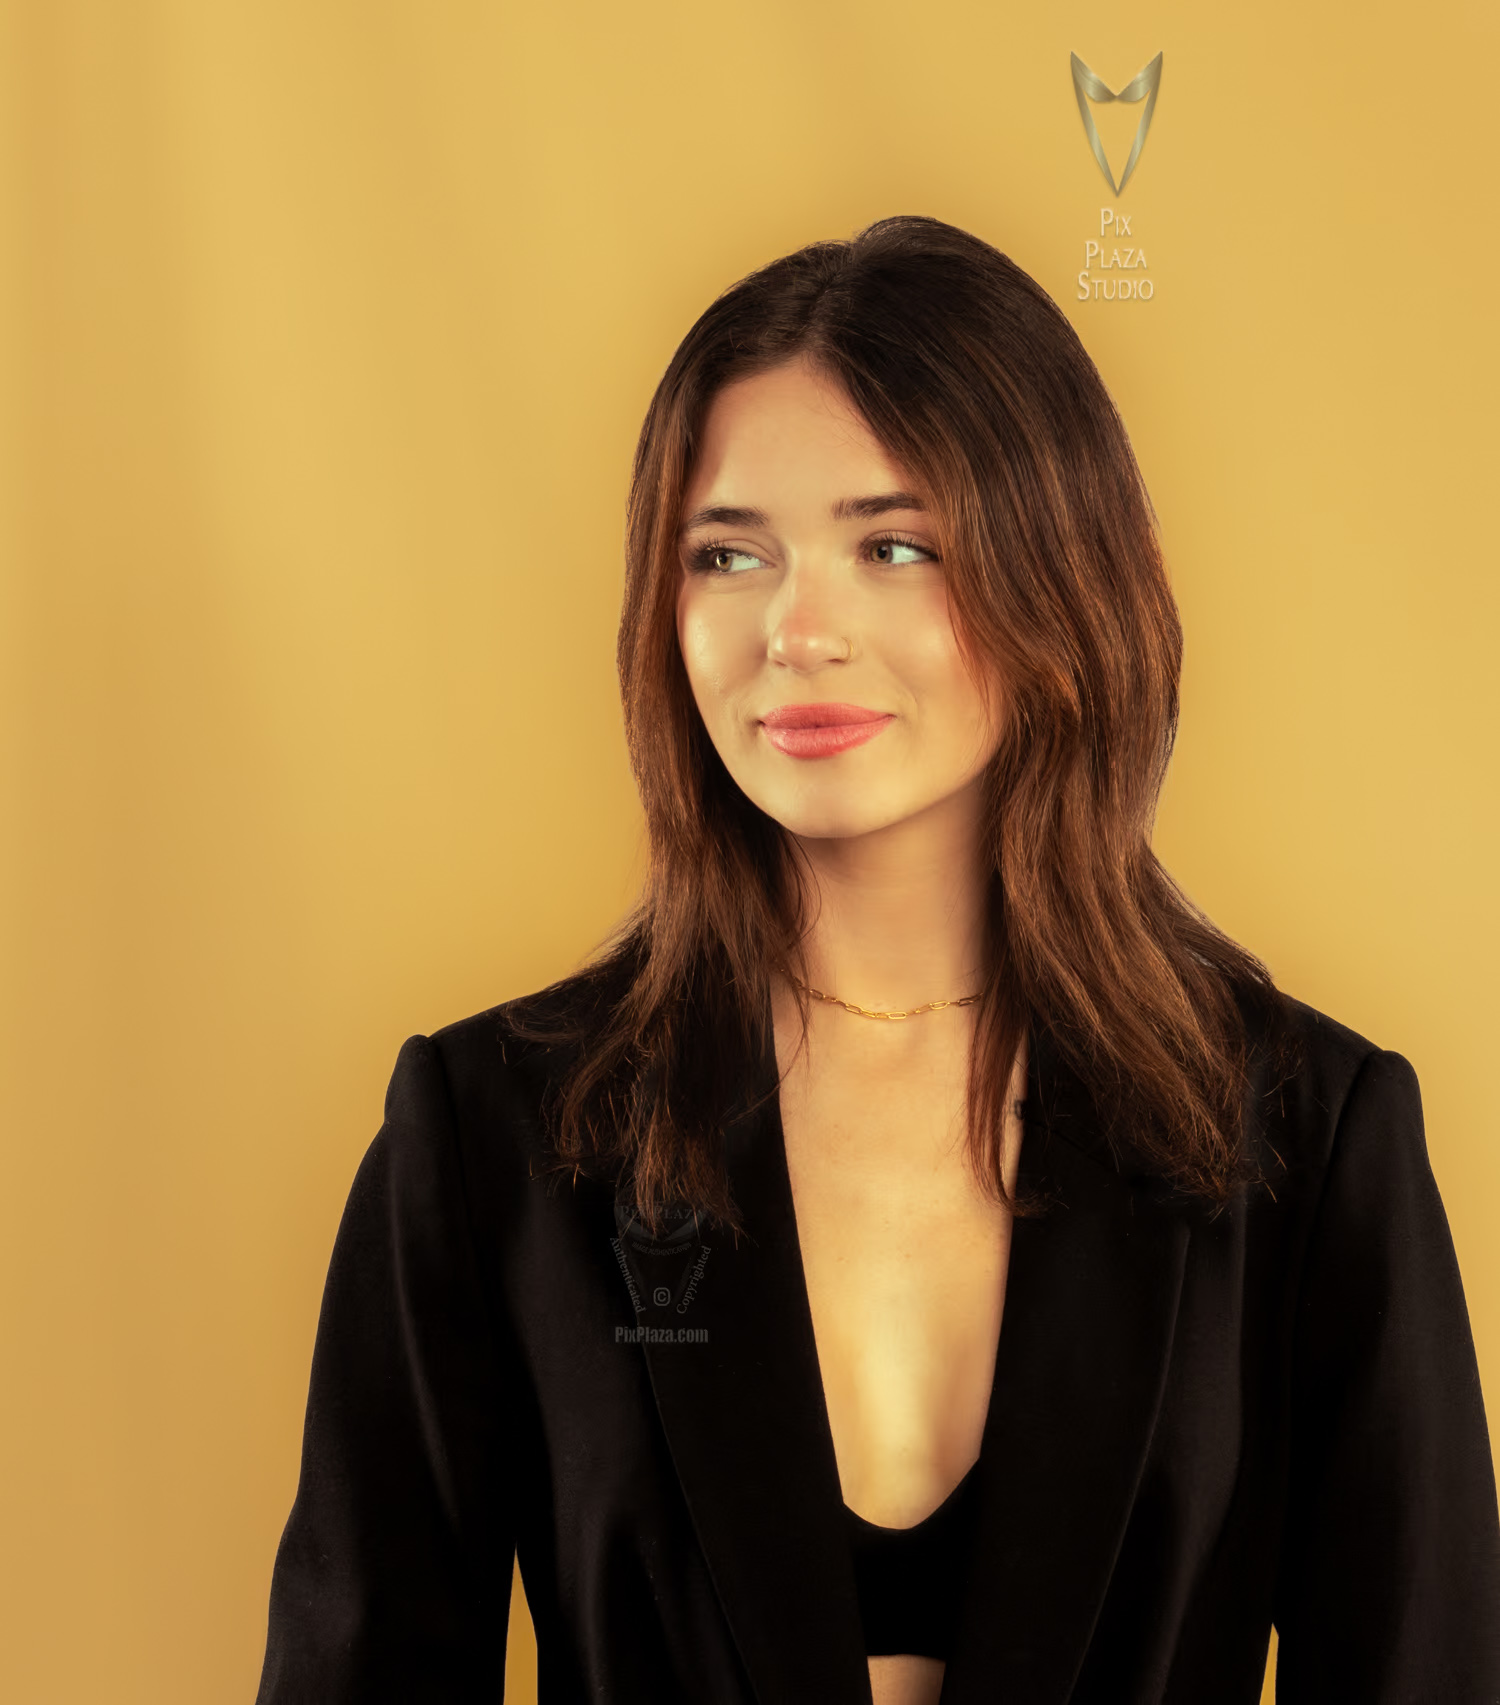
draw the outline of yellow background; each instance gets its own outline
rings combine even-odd
[[[0,9],[0,680],[3,697],[3,1107],[0,1166],[0,1697],[28,1704],[248,1701],[259,1670],[271,1557],[293,1493],[311,1340],[331,1237],[401,1040],[567,972],[627,904],[639,866],[639,821],[620,736],[612,657],[628,459],[646,400],[677,339],[715,291],[771,256],[900,210],[932,213],[972,229],[1018,258],[1068,309],[1123,408],[1159,512],[1188,637],[1182,733],[1159,842],[1187,889],[1300,995],[1415,1062],[1493,1407],[1500,1383],[1496,924],[1495,107],[1471,77],[1499,48],[1491,5],[1006,5],[987,0],[519,4],[37,0]],[[1165,50],[1155,125],[1124,200],[1157,290],[1150,304],[1077,304],[1071,285],[1109,193],[1086,146],[1067,68],[1073,48],[1113,87]],[[1139,108],[1100,121],[1117,170]]]

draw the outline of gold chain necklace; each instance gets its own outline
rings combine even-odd
[[[896,1021],[951,1007],[965,1007],[978,1003],[982,998],[981,993],[955,999],[932,1001],[904,1011],[879,1011],[863,1008],[834,995],[814,989],[792,977],[793,984],[815,1000],[840,1007],[848,1013],[870,1019],[885,1021]]]

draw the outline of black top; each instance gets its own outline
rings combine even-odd
[[[908,1654],[946,1659],[950,1656],[979,1513],[977,1460],[946,1499],[923,1520],[911,1526],[894,1528],[873,1524],[843,1505],[867,1655]]]
[[[608,1180],[550,1174],[544,1110],[568,1056],[521,1039],[503,1007],[405,1045],[335,1242],[312,1365],[300,1483],[275,1566],[260,1705],[494,1705],[502,1696],[513,1560],[517,1555],[536,1632],[541,1705],[648,1700],[654,1705],[869,1705],[868,1663],[776,1101],[777,1063],[770,1039],[744,1072],[750,1104],[724,1127],[726,1161],[746,1235],[706,1228],[657,1255],[620,1222]],[[1258,1699],[1273,1620],[1279,1632],[1277,1705],[1494,1704],[1500,1697],[1500,1523],[1476,1357],[1411,1065],[1306,1007],[1292,1008],[1303,1059],[1289,1075],[1251,1059],[1252,1158],[1271,1180],[1214,1213],[1177,1198],[1110,1151],[1106,1123],[1043,1025],[1033,1026],[1021,1183],[1056,1193],[1045,1215],[1016,1219],[977,1485],[980,1517],[943,1686],[944,1705],[1185,1705]],[[591,1014],[576,980],[546,998]]]

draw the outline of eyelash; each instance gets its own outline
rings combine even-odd
[[[709,539],[693,549],[689,555],[689,563],[693,572],[727,575],[733,570],[715,568],[711,559],[722,550],[739,555],[754,556],[754,552],[741,550],[725,541]],[[868,539],[863,547],[867,551],[883,544],[904,546],[920,552],[934,563],[940,560],[935,551],[909,536],[892,531]],[[909,566],[898,564],[881,566]]]

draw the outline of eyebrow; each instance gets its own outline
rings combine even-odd
[[[916,494],[901,491],[839,499],[829,512],[833,520],[871,519],[893,511],[925,511],[925,506]],[[770,525],[770,516],[759,508],[722,505],[714,505],[697,510],[684,521],[680,530],[682,534],[706,525],[757,527]]]

